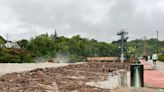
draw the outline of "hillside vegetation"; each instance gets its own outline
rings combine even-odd
[[[99,56],[120,56],[120,41],[114,41],[111,43],[104,42],[100,42],[94,39],[83,38],[78,35],[71,37],[72,38],[67,38],[63,36],[58,36],[55,34],[53,35],[43,34],[29,40],[29,41],[24,39],[17,42],[21,48],[22,49],[12,49],[2,48],[1,46],[0,55],[0,62],[6,63],[11,62],[21,63],[28,62],[34,62],[33,60],[34,58],[43,57],[47,59],[45,60],[56,58],[58,58],[58,56],[67,58],[67,62],[80,62],[84,60],[85,60],[86,57]],[[144,52],[144,41],[142,40],[134,40],[127,42],[123,45],[125,45],[124,52],[126,57],[136,54],[142,56],[143,56]],[[150,39],[146,41],[146,50],[149,56],[150,55],[151,56],[154,51],[158,51],[156,50],[157,46],[156,44],[157,40],[155,39]],[[164,51],[164,41],[159,41],[159,50],[161,56]],[[1,37],[0,41],[1,43],[0,44],[4,44],[5,40]]]

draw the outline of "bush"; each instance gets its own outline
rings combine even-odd
[[[29,63],[33,62],[32,59],[32,55],[28,53],[26,53],[28,52],[22,49],[0,49],[0,63]]]
[[[73,55],[69,55],[69,63],[73,63],[80,62],[84,59],[83,58],[82,56],[75,55],[77,54],[71,54]]]
[[[7,58],[11,59],[7,62],[14,63],[21,63],[20,57],[18,56],[12,56]]]
[[[33,61],[32,62],[32,57],[30,56],[20,56],[20,58],[21,62],[19,63],[32,63]]]
[[[164,63],[164,55],[159,55],[158,58],[159,61],[163,61]]]

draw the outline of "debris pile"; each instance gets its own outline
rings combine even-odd
[[[94,81],[93,82],[106,80],[106,79],[110,73],[114,75],[114,71],[121,69],[128,69],[129,63],[125,63],[107,62],[89,62],[87,63],[81,64],[77,64],[65,66],[57,68],[45,68],[43,69],[41,68],[26,72],[18,73],[13,73],[4,75],[0,77],[0,91],[3,92],[108,92],[109,90],[92,87],[85,84],[88,82]]]

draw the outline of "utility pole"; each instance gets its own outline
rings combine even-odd
[[[125,43],[125,50],[126,54],[125,57],[128,58],[128,38],[130,37],[126,37],[125,39],[124,37]]]
[[[7,41],[5,42],[10,42],[9,41],[9,36],[10,38],[9,33],[6,34],[6,39]],[[9,47],[9,44],[8,43],[6,44],[7,46],[5,47]]]
[[[121,38],[121,62],[124,62],[124,50],[123,52],[124,48],[124,35],[122,33]]]
[[[160,32],[156,31],[157,35],[157,55],[159,51],[158,50],[158,33]]]
[[[124,62],[124,43],[125,35],[129,34],[127,33],[129,32],[121,31],[116,34],[121,36],[121,62]]]
[[[146,42],[146,37],[144,37],[144,55],[148,54],[147,53],[146,48],[147,43]]]
[[[7,43],[9,40],[9,32],[8,34],[7,32],[6,37]]]
[[[56,28],[53,35],[53,40],[55,41],[57,37],[57,35]]]

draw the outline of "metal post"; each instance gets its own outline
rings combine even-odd
[[[128,34],[128,32],[122,31],[116,34],[121,36],[121,62],[124,62],[124,38],[125,40],[124,36]]]
[[[124,62],[124,44],[123,46],[124,42],[123,39],[124,41],[124,35],[121,35],[121,62]]]
[[[158,53],[158,30],[157,32],[157,55]]]

